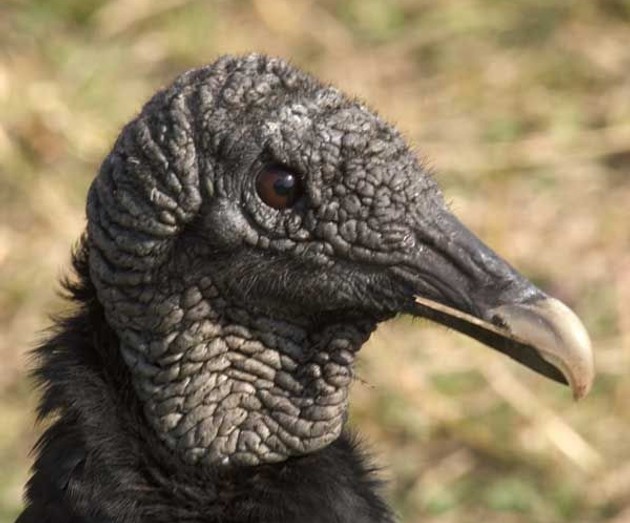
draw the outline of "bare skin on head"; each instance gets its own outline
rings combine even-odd
[[[172,86],[157,94],[131,123],[126,126],[91,187],[87,209],[90,274],[109,322],[120,339],[120,348],[151,427],[169,448],[189,463],[251,465],[284,461],[292,456],[311,453],[330,444],[342,432],[355,355],[377,324],[401,312],[427,317],[467,333],[554,379],[569,382],[580,397],[592,382],[592,358],[588,340],[579,321],[483,245],[446,210],[440,190],[396,130],[365,107],[280,60],[252,55],[240,58],[225,57],[210,66],[184,74]]]

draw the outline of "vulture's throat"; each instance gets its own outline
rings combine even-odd
[[[152,323],[152,328],[143,332],[120,328],[123,354],[132,372],[135,387],[144,405],[145,415],[166,445],[192,463],[249,465],[282,461],[293,455],[308,453],[322,448],[338,437],[343,425],[355,353],[366,340],[374,326],[371,322],[332,324],[312,332],[307,328],[290,324],[232,307],[220,297],[209,278],[203,278],[199,283],[172,290],[170,296],[156,293],[149,303],[137,304],[137,310],[147,311],[143,324]]]

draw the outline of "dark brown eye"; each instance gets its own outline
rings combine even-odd
[[[302,194],[302,188],[298,176],[280,167],[268,167],[260,172],[256,180],[256,189],[258,194],[264,203],[276,209],[283,209],[291,207]]]

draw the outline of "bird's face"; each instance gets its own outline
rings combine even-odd
[[[438,187],[396,130],[363,106],[278,60],[252,56],[221,60],[209,68],[184,75],[173,87],[155,97],[123,132],[91,190],[88,208],[92,274],[109,321],[121,337],[121,352],[129,364],[148,419],[165,442],[192,462],[252,464],[282,460],[291,455],[315,451],[336,438],[342,428],[354,355],[377,323],[400,312],[426,317],[466,333],[551,378],[569,383],[578,397],[588,392],[593,372],[588,336],[574,314],[558,301],[546,296],[472,235],[447,209]]]
[[[261,107],[246,105],[236,122],[208,133],[221,145],[214,151],[211,185],[187,242],[189,250],[198,250],[197,258],[205,258],[217,285],[239,305],[290,321],[313,322],[329,320],[338,321],[346,316],[378,320],[401,311],[403,295],[399,292],[404,283],[392,280],[392,269],[410,262],[416,251],[423,249],[423,239],[417,236],[424,226],[431,229],[433,219],[445,210],[441,195],[433,180],[420,166],[398,133],[360,104],[349,101],[333,88],[319,87],[309,92],[291,91],[279,100],[262,100]],[[267,83],[268,79],[261,75],[260,81]]]

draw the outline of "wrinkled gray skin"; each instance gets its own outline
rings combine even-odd
[[[224,57],[211,66],[184,74],[169,88],[157,94],[123,131],[90,190],[87,210],[91,273],[108,320],[121,339],[121,350],[150,424],[168,446],[190,463],[254,464],[275,462],[322,448],[338,437],[344,422],[355,354],[378,322],[399,309],[396,285],[384,268],[406,263],[407,252],[418,243],[416,229],[439,232],[439,223],[429,224],[443,209],[441,194],[396,131],[361,104],[277,59],[252,55],[238,58]],[[255,177],[265,165],[283,165],[300,175],[306,193],[291,209],[277,210],[265,205],[255,191]]]

